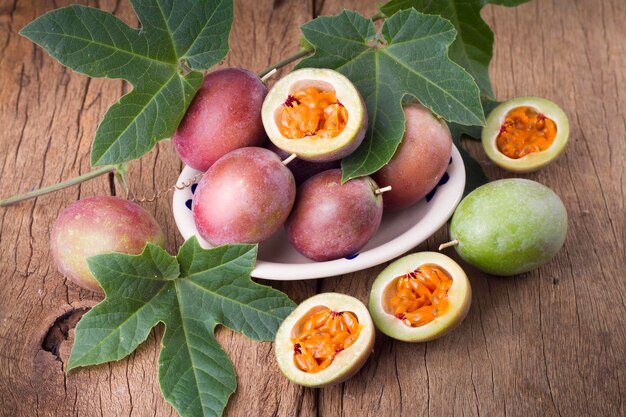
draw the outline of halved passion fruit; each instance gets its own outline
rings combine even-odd
[[[322,293],[305,300],[284,320],[277,332],[275,344],[275,351],[278,365],[281,371],[288,379],[297,384],[310,387],[320,387],[340,383],[358,372],[371,353],[374,341],[374,326],[366,306],[355,298],[347,295],[335,293]]]
[[[499,166],[510,171],[522,173],[534,171],[550,163],[563,151],[568,140],[569,132],[569,125],[568,118],[558,105],[546,99],[534,97],[521,97],[504,102],[496,107],[487,118],[482,134],[482,143],[486,153],[491,160]]]
[[[394,262],[382,271],[375,280],[370,294],[369,309],[377,328],[392,338],[409,342],[426,342],[442,336],[456,327],[465,318],[471,303],[471,288],[466,275],[459,265],[452,259],[442,254],[434,252],[422,252],[405,256]]]
[[[262,109],[262,118],[264,127],[270,139],[277,147],[290,154],[295,154],[300,158],[311,161],[323,162],[341,159],[355,150],[363,140],[367,126],[367,114],[363,100],[354,85],[343,75],[333,70],[320,68],[306,68],[291,72],[276,83],[265,99]]]

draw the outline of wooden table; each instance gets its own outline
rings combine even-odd
[[[570,118],[571,138],[564,156],[548,167],[527,177],[548,185],[563,199],[570,216],[566,244],[551,263],[531,273],[510,278],[493,278],[466,266],[475,296],[465,323],[446,338],[426,344],[401,344],[379,334],[373,354],[359,375],[341,385],[321,390],[305,389],[287,382],[275,366],[271,343],[256,343],[222,328],[217,335],[237,368],[239,386],[225,413],[229,416],[551,416],[625,416],[626,364],[625,166],[626,62],[626,3],[622,0],[536,0],[515,9],[487,6],[483,14],[496,33],[496,53],[490,70],[498,99],[527,95],[543,96],[560,103]],[[49,252],[49,232],[54,219],[65,206],[81,197],[121,193],[119,186],[106,176],[63,191],[0,210],[0,415],[8,417],[35,416],[175,416],[174,410],[162,399],[157,383],[157,360],[162,328],[158,328],[136,352],[120,362],[64,373],[76,319],[100,298],[66,281],[56,270]],[[0,196],[8,196],[88,172],[90,146],[96,126],[108,107],[129,89],[121,81],[93,79],[71,72],[49,58],[43,50],[16,34],[28,21],[67,1],[0,0]],[[231,40],[232,51],[224,64],[258,70],[296,51],[300,24],[320,14],[334,14],[351,7],[367,15],[375,13],[375,1],[238,0]],[[173,185],[182,167],[169,142],[163,141],[144,158],[131,164],[131,189],[142,195]],[[271,283],[298,301],[320,291],[340,291],[366,299],[372,281],[385,265],[335,278],[291,283]],[[169,197],[144,205],[163,225],[172,254],[182,242],[173,220]],[[466,143],[492,180],[513,175],[491,165],[477,143]],[[136,21],[127,1],[89,1],[131,22]],[[448,237],[445,227],[416,250],[434,249]]]

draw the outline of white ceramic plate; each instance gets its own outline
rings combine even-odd
[[[299,254],[289,243],[283,228],[278,231],[266,241],[260,244],[256,266],[252,272],[254,277],[272,280],[299,280],[334,276],[362,270],[386,262],[403,254],[423,242],[448,221],[461,199],[465,184],[465,170],[459,151],[453,145],[451,161],[447,171],[437,187],[423,200],[412,206],[400,211],[384,213],[381,225],[377,233],[361,252],[347,258],[323,262],[312,261]],[[192,215],[191,206],[195,185],[184,189],[175,191],[173,197],[173,212],[177,226],[183,238],[188,239],[195,234],[203,247],[210,248],[210,244],[202,239],[197,232]],[[200,172],[185,166],[178,180],[178,184],[184,183]]]

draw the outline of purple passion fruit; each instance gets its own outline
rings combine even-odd
[[[436,118],[428,109],[417,103],[404,106],[406,129],[401,143],[389,163],[371,176],[379,184],[392,185],[392,190],[384,194],[384,203],[385,209],[399,209],[407,207],[420,200],[437,185],[448,167],[452,149],[452,140],[450,130],[444,121]]]
[[[283,322],[277,332],[275,342],[275,352],[278,365],[281,371],[288,379],[297,384],[309,387],[321,387],[341,383],[359,371],[371,353],[374,342],[374,325],[367,309],[359,300],[350,296],[336,293],[323,293],[312,297],[301,303]]]
[[[489,114],[482,132],[482,142],[485,152],[492,161],[499,166],[510,171],[522,173],[535,171],[553,161],[564,149],[567,143],[569,134],[569,125],[568,118],[558,105],[548,100],[535,97],[521,97],[504,102],[497,107]]]
[[[421,252],[403,257],[391,264],[380,273],[374,282],[370,295],[369,310],[377,328],[387,335],[395,339],[410,342],[426,342],[442,336],[460,324],[467,314],[471,303],[471,288],[466,275],[459,265],[447,256],[434,252]]]
[[[196,95],[172,138],[176,152],[184,163],[198,170],[205,171],[221,157],[232,150],[244,147],[261,146],[267,139],[261,119],[261,108],[268,91],[266,87],[257,76],[248,70],[236,68],[228,68],[215,71],[205,76],[203,83]]]
[[[336,169],[323,172],[312,177],[299,187],[293,210],[284,225],[290,242],[299,253],[315,261],[327,261],[355,254],[364,247],[377,231],[382,218],[383,205],[382,196],[376,194],[377,185],[370,177],[362,177],[341,183],[341,169]]]
[[[307,68],[291,72],[276,83],[267,96],[263,104],[262,113],[263,124],[270,139],[277,147],[290,154],[295,154],[301,159],[317,162],[324,162],[338,160],[352,153],[363,141],[367,127],[367,114],[363,100],[353,84],[343,75],[333,70],[320,68]]]
[[[82,199],[71,204],[62,211],[54,223],[51,233],[51,252],[60,273],[81,287],[93,291],[102,291],[100,286],[89,269],[86,258],[94,255],[112,252],[119,252],[129,254],[140,254],[148,242],[163,246],[165,245],[165,238],[162,230],[151,214],[132,202],[114,196],[95,196]]]
[[[450,224],[450,238],[458,242],[454,248],[464,260],[483,271],[494,275],[507,276],[523,273],[535,269],[553,258],[563,245],[567,230],[567,212],[562,202],[556,194],[546,186],[530,180],[522,179],[504,179],[486,184],[476,189],[464,198],[456,209]]]
[[[266,239],[282,225],[289,214],[294,203],[296,191],[295,182],[292,174],[275,153],[263,148],[250,147],[235,150],[223,156],[204,174],[194,194],[192,211],[197,230],[204,239],[214,245],[233,243],[257,243]]]

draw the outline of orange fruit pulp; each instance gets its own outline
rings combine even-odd
[[[519,159],[529,154],[541,152],[549,148],[552,144],[556,136],[557,128],[555,122],[551,119],[529,107],[524,106],[511,109],[505,117],[496,140],[496,144],[501,153],[513,159]]]
[[[449,307],[448,292],[452,284],[452,278],[443,268],[433,264],[424,264],[412,271],[397,278],[395,292],[389,301],[394,315],[406,325],[410,327],[417,327],[422,326],[445,314]]]
[[[291,139],[297,139],[305,137],[324,138],[332,138],[338,136],[346,126],[348,118],[348,111],[337,98],[334,92],[321,91],[313,87],[309,87],[289,95],[283,104],[280,119],[279,130],[284,137]]]
[[[353,313],[345,311],[341,312],[333,311],[325,307],[310,316],[302,326],[297,337],[290,339],[294,345],[294,362],[300,370],[310,373],[315,373],[327,368],[331,364],[338,353],[352,345],[358,338],[360,331],[360,326],[357,318]]]

